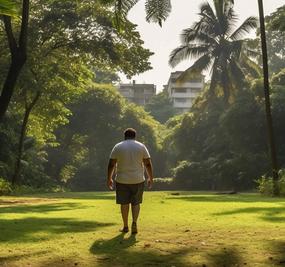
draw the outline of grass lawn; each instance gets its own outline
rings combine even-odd
[[[0,266],[113,266],[167,266],[171,267],[186,266],[227,266],[285,266],[285,199],[264,198],[254,194],[226,195],[220,195],[201,193],[182,192],[178,195],[174,195],[170,192],[145,192],[139,223],[139,233],[135,236],[119,234],[118,230],[121,226],[119,207],[114,203],[114,193],[93,193],[69,193],[51,194],[29,197],[0,197]]]

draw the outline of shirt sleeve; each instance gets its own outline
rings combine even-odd
[[[117,159],[117,146],[114,146],[110,154],[110,159]]]
[[[150,158],[150,155],[148,150],[145,145],[144,147],[143,145],[143,158],[145,159]]]

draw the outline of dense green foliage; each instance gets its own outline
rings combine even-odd
[[[86,91],[70,108],[73,115],[70,119],[69,123],[57,130],[57,139],[60,145],[55,148],[49,149],[49,153],[48,162],[46,168],[49,175],[62,183],[68,183],[73,189],[84,190],[105,189],[105,184],[106,168],[111,150],[114,145],[123,139],[123,130],[128,127],[134,127],[138,132],[138,139],[146,144],[154,158],[155,166],[160,164],[155,160],[155,156],[158,152],[158,136],[159,124],[148,115],[143,109],[132,104],[128,104],[118,92],[114,88],[104,85],[94,86]]]
[[[150,101],[145,107],[146,111],[150,112],[150,113],[155,119],[161,123],[165,123],[167,120],[175,115],[175,110],[169,98],[167,90],[164,89],[163,91],[152,97]]]
[[[118,80],[118,71],[123,72],[129,77],[149,69],[150,65],[148,60],[152,53],[145,48],[135,25],[124,18],[118,27],[112,10],[116,8],[113,1],[93,2],[32,0],[29,29],[28,60],[21,73],[6,116],[0,126],[0,193],[18,192],[40,190],[104,190],[108,158],[113,145],[123,139],[123,130],[128,127],[136,128],[139,141],[145,142],[153,158],[155,177],[160,177],[156,189],[229,190],[251,190],[256,188],[260,177],[270,177],[270,163],[267,142],[267,131],[265,118],[263,84],[260,75],[260,49],[257,39],[243,41],[242,35],[255,25],[255,18],[250,18],[234,32],[233,27],[236,21],[231,1],[216,1],[214,6],[206,4],[201,6],[200,21],[184,32],[183,46],[174,53],[171,61],[179,61],[193,55],[199,58],[190,70],[200,71],[213,63],[212,80],[196,100],[190,112],[176,116],[166,90],[153,97],[145,109],[128,102],[119,94],[114,85]],[[284,35],[276,25],[283,11],[282,7],[267,18],[269,64],[271,69],[271,93],[273,118],[280,169],[285,167],[285,125],[285,92]],[[1,28],[0,43],[0,84],[4,82],[9,63],[9,51],[3,28]],[[270,189],[270,180],[261,179],[259,184]],[[18,20],[13,18],[14,31],[19,32]],[[221,38],[226,32],[229,38]],[[216,23],[210,24],[209,17]]]

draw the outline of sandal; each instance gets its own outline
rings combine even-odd
[[[133,234],[137,234],[138,233],[137,226],[136,222],[133,222],[132,224],[131,231],[132,229],[131,233]]]

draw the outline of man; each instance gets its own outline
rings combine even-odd
[[[137,221],[140,209],[140,203],[142,203],[142,198],[143,194],[145,177],[144,176],[144,166],[148,176],[147,183],[149,188],[151,188],[153,183],[153,170],[150,155],[145,145],[135,140],[136,138],[136,130],[129,128],[124,131],[125,140],[115,145],[110,155],[110,158],[108,166],[108,172],[107,185],[111,191],[114,185],[112,177],[115,169],[116,169],[116,203],[121,205],[121,211],[123,222],[123,228],[120,230],[124,233],[129,232],[128,222],[129,207],[131,203],[132,219],[133,219],[131,229],[132,234],[136,234],[138,232],[137,227]]]

